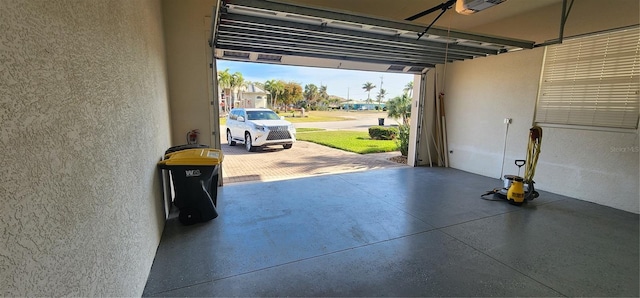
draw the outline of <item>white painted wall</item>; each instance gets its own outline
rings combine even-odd
[[[84,1],[51,0],[47,1],[25,1],[3,0],[0,4],[0,143],[2,150],[0,170],[0,297],[59,296],[141,296],[159,242],[164,220],[159,177],[155,164],[169,145],[169,124],[165,58],[160,2],[153,0],[120,1],[116,0]]]
[[[213,127],[210,102],[213,99],[209,92],[210,84],[208,72],[210,72],[208,56],[211,52],[207,45],[208,35],[210,28],[210,17],[216,1],[212,0],[163,0],[162,4],[166,45],[172,130],[172,145],[186,144],[186,133],[193,129],[199,129],[200,133],[199,138],[200,143],[214,146],[213,135]]]
[[[445,88],[447,107],[447,122],[449,141],[449,149],[455,151],[450,155],[451,167],[495,178],[499,177],[505,131],[504,117],[514,118],[510,127],[507,144],[505,173],[517,173],[517,168],[513,164],[513,159],[525,159],[528,130],[532,124],[544,51],[539,48],[525,51],[449,64],[446,69]],[[541,154],[535,178],[538,188],[560,194],[632,212],[639,213],[639,174],[638,133],[603,132],[555,128],[544,128]],[[567,35],[618,27],[638,23],[639,17],[638,1],[600,1],[585,0],[576,2],[567,25]],[[531,15],[515,17],[502,23],[491,24],[479,29],[484,32],[508,36],[552,36],[557,27],[548,25],[558,16],[551,13],[555,10],[552,6]]]
[[[506,126],[503,122],[504,118],[512,118],[513,122],[509,128],[505,167],[505,172],[517,174],[517,168],[512,161],[516,159],[525,159],[528,131],[532,124],[539,79],[539,71],[541,67],[543,48],[534,50],[518,52],[457,63],[448,64],[446,69],[445,94],[449,150],[454,152],[450,155],[450,166],[490,177],[499,178],[500,176]]]

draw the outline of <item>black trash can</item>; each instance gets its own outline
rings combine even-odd
[[[207,145],[201,144],[182,144],[184,145],[179,145],[171,147],[165,151],[165,159],[167,158],[166,155],[172,153],[189,149],[207,148],[211,148]],[[175,197],[171,197],[171,202],[175,204]],[[173,181],[173,179],[170,175],[170,180]],[[217,203],[214,199],[214,204],[218,205],[217,204]],[[174,191],[175,193],[175,188]]]
[[[385,118],[378,118],[378,125],[380,126],[384,126],[384,122]]]
[[[179,145],[171,147],[165,151],[165,155],[169,154],[170,153],[176,152],[188,149],[206,148],[210,148],[209,147],[208,145],[200,144],[182,144],[184,145]]]
[[[174,205],[179,209],[179,219],[181,223],[188,225],[211,220],[219,216],[216,209],[217,201],[218,174],[223,157],[221,150],[206,148],[199,149],[184,149],[170,153],[165,156],[166,159],[158,163],[159,168],[171,171],[173,185],[175,193]]]

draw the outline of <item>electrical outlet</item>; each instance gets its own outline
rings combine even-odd
[[[504,123],[506,124],[510,124],[512,123],[512,119],[510,118],[504,118]]]

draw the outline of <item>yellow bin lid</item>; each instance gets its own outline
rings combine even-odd
[[[199,148],[195,149],[188,149],[167,154],[164,160],[158,162],[158,165],[179,166],[211,166],[220,164],[223,160],[224,157],[222,151],[218,149],[204,148]]]

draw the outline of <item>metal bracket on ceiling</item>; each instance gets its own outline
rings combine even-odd
[[[441,9],[442,10],[439,15],[435,18],[423,32],[419,33],[418,32],[418,36],[417,40],[419,40],[433,25],[443,14],[455,4],[456,0],[448,0],[448,1],[440,4],[410,17],[409,17],[404,20],[411,21],[412,21],[426,15],[434,12]]]
[[[539,47],[557,44],[561,44],[563,42],[564,34],[564,28],[568,17],[572,7],[575,0],[571,0],[571,2],[567,10],[567,1],[569,0],[563,0],[561,18],[559,32],[559,36],[557,39],[548,41],[540,44],[535,44],[534,47]]]

